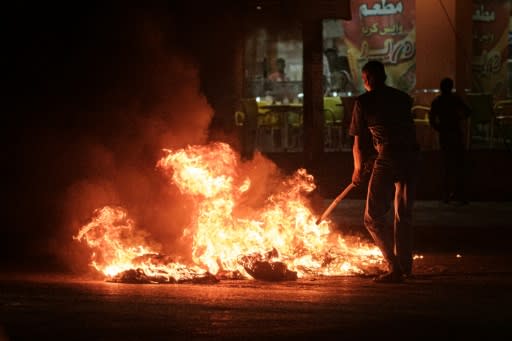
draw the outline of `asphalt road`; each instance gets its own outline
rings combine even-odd
[[[305,340],[315,339],[330,340],[401,339],[463,338],[478,339],[509,338],[512,331],[512,252],[509,247],[512,235],[510,203],[476,202],[464,207],[445,206],[435,202],[419,202],[416,208],[416,220],[414,278],[401,284],[377,284],[369,277],[326,277],[274,283],[251,280],[221,281],[215,284],[120,284],[61,274],[0,273],[0,341],[65,339],[84,340]],[[365,233],[361,223],[364,204],[361,200],[346,200],[331,213],[337,227],[343,233]]]
[[[0,283],[0,340],[38,340],[61,339],[86,340],[210,340],[329,339],[344,340],[392,337],[396,340],[407,339],[462,337],[483,337],[489,339],[499,335],[509,336],[512,329],[512,265],[512,255],[479,255],[444,253],[419,254],[414,264],[416,277],[401,284],[376,284],[368,277],[340,277],[300,279],[296,281],[272,283],[252,280],[223,281],[213,284],[124,284],[96,281],[61,275],[3,274]]]

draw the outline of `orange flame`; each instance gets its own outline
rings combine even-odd
[[[283,190],[277,191],[268,197],[262,208],[248,216],[239,216],[234,209],[251,187],[251,179],[240,174],[238,156],[227,144],[216,143],[202,146],[192,146],[174,151],[165,149],[166,155],[156,165],[183,193],[196,198],[196,211],[192,212],[191,226],[184,229],[184,234],[192,236],[192,265],[184,265],[170,259],[155,261],[155,257],[146,256],[158,254],[158,247],[150,247],[143,232],[135,230],[133,222],[122,208],[105,207],[97,211],[93,220],[81,228],[75,239],[84,240],[93,251],[92,266],[110,277],[130,269],[142,269],[146,275],[180,280],[209,272],[214,275],[226,271],[237,272],[250,277],[241,262],[242,257],[254,254],[264,254],[271,250],[278,250],[271,260],[282,262],[291,270],[297,272],[298,277],[325,275],[343,275],[360,274],[382,266],[382,256],[377,247],[367,244],[352,236],[344,236],[331,232],[329,219],[316,225],[317,218],[308,207],[306,195],[315,189],[314,178],[301,168],[281,183]]]

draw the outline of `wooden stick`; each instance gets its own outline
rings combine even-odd
[[[317,225],[327,217],[331,212],[339,203],[339,202],[345,198],[348,194],[355,186],[353,183],[350,183],[332,202],[322,214],[318,219],[316,222]]]

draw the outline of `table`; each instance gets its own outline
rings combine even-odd
[[[285,151],[290,148],[289,139],[289,120],[288,113],[295,113],[299,116],[299,120],[301,120],[303,113],[303,108],[302,104],[298,103],[291,103],[289,104],[273,104],[260,106],[261,109],[268,110],[269,114],[271,112],[275,113],[279,115],[280,126],[281,130],[281,149]]]

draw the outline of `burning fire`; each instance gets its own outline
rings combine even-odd
[[[367,244],[352,236],[344,236],[331,232],[329,219],[316,225],[316,218],[308,206],[306,195],[315,189],[313,177],[304,169],[299,169],[291,176],[282,181],[280,188],[270,195],[261,209],[237,210],[251,190],[251,179],[241,174],[238,155],[226,144],[215,143],[210,145],[192,146],[176,150],[165,150],[166,155],[157,163],[157,167],[181,192],[194,198],[195,209],[191,214],[191,225],[183,229],[183,235],[191,240],[192,264],[185,264],[176,259],[161,254],[159,246],[148,243],[148,237],[135,223],[123,208],[109,206],[96,210],[93,219],[81,228],[74,238],[80,241],[85,241],[92,251],[92,266],[110,279],[133,280],[145,279],[151,282],[175,282],[205,278],[246,278],[262,276],[281,279],[325,275],[344,275],[363,274],[382,266],[382,255],[376,246]]]

